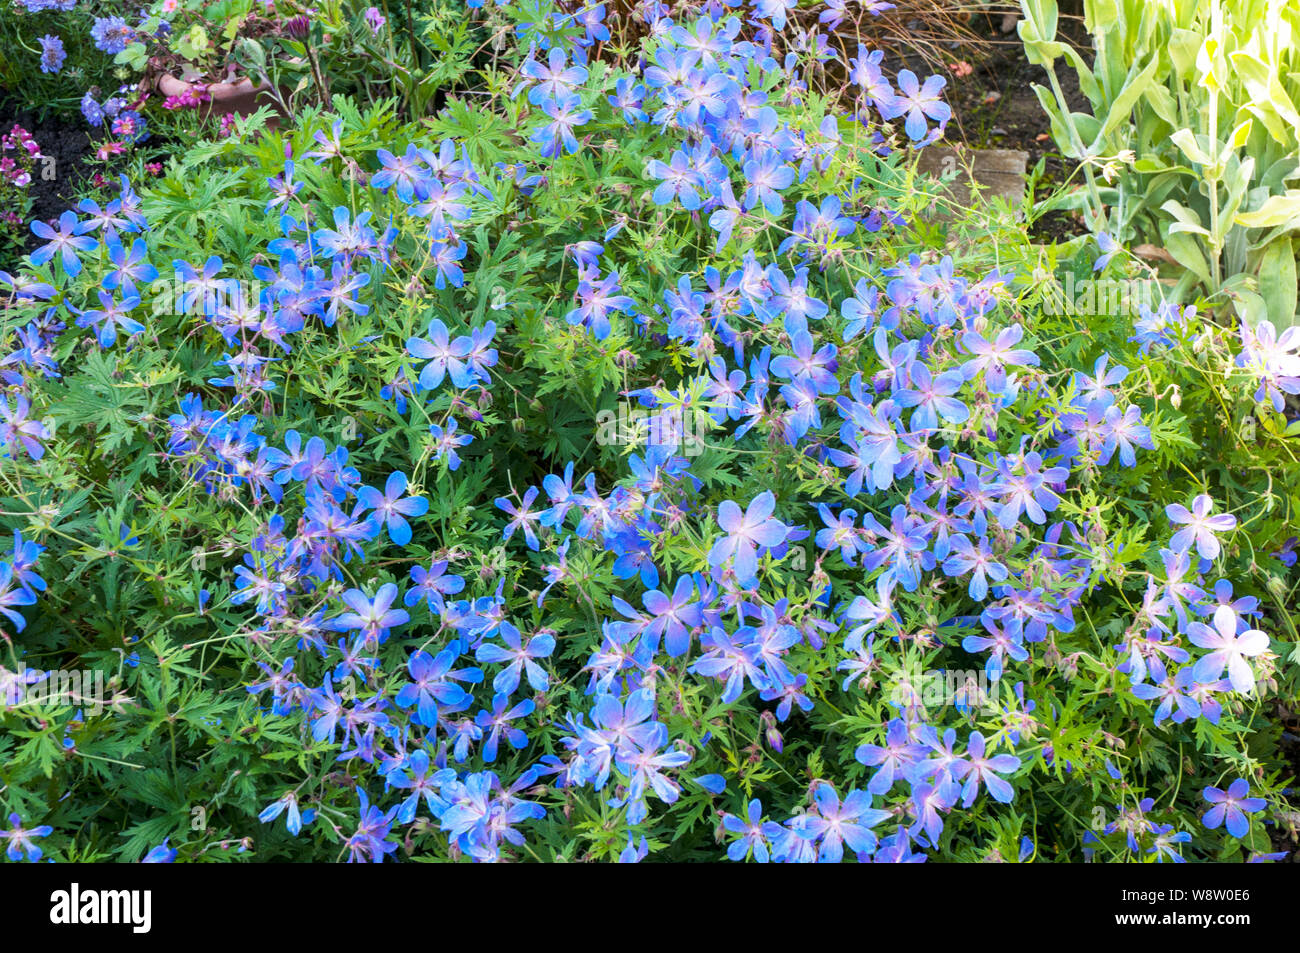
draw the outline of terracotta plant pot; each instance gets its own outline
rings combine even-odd
[[[270,106],[275,112],[269,123],[273,128],[284,113],[266,83],[255,83],[246,77],[232,82],[219,82],[204,84],[187,82],[165,72],[158,79],[158,90],[165,97],[182,97],[195,92],[197,87],[203,88],[209,99],[199,107],[200,114],[206,117],[212,116],[235,115],[243,117],[250,115],[263,106]]]

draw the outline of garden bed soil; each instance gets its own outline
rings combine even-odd
[[[53,158],[53,177],[47,180],[41,176],[39,164],[28,191],[34,201],[28,219],[49,221],[56,219],[75,204],[77,193],[84,191],[83,182],[93,175],[94,169],[87,162],[94,157],[94,149],[86,124],[79,115],[51,115],[39,123],[32,113],[14,108],[6,91],[0,88],[0,130],[7,133],[15,123],[24,127],[34,138],[40,147],[42,155]],[[27,230],[22,251],[0,251],[0,269],[11,269],[16,262],[4,259],[31,252],[37,245],[36,237]]]
[[[1042,199],[1067,180],[1078,164],[1064,157],[1052,139],[1048,119],[1031,86],[1048,84],[1046,70],[1028,62],[1014,28],[1005,33],[1000,17],[976,17],[968,25],[978,43],[954,48],[947,70],[948,85],[944,92],[954,114],[945,136],[950,143],[962,142],[975,149],[1019,150],[1027,153],[1027,168],[1031,170],[1044,159],[1044,176],[1037,185],[1036,198]],[[1081,216],[1057,211],[1037,220],[1030,232],[1037,241],[1058,241],[1087,233]],[[1076,48],[1087,61],[1091,59],[1091,40],[1080,19],[1062,14],[1058,35]],[[1090,111],[1090,105],[1080,89],[1073,70],[1058,67],[1057,75],[1072,111]],[[969,75],[957,76],[953,66],[964,60],[973,69]]]

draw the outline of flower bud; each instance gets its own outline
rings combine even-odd
[[[765,740],[769,747],[775,752],[780,753],[783,751],[783,738],[777,726],[774,724],[768,727],[765,732]]]

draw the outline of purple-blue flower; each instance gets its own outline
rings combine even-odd
[[[59,36],[46,34],[38,39],[41,48],[40,61],[40,68],[43,73],[50,73],[57,74],[61,69],[66,59],[66,51],[62,40]]]
[[[398,471],[392,473],[387,479],[383,493],[369,486],[360,487],[357,491],[357,499],[360,508],[373,510],[367,521],[370,531],[377,537],[381,527],[385,527],[392,542],[400,547],[406,546],[412,540],[412,530],[405,517],[414,518],[425,514],[429,508],[428,500],[423,497],[404,497],[408,484],[408,479],[404,473]]]
[[[78,252],[91,252],[98,247],[98,242],[93,238],[82,234],[76,214],[69,210],[62,213],[57,231],[41,220],[32,222],[31,230],[38,237],[48,242],[31,253],[31,259],[34,264],[41,265],[51,260],[58,254],[67,276],[74,277],[81,273],[82,265]]]
[[[717,521],[724,534],[713,545],[709,553],[709,565],[717,569],[730,559],[737,577],[743,586],[756,581],[758,547],[770,548],[778,546],[784,541],[790,528],[773,517],[775,499],[772,491],[765,491],[752,500],[745,512],[732,500],[723,500],[718,509]]]
[[[1208,786],[1202,791],[1204,799],[1212,805],[1203,818],[1204,827],[1212,830],[1224,825],[1228,833],[1235,838],[1243,838],[1249,831],[1249,820],[1246,815],[1263,810],[1267,803],[1265,799],[1249,797],[1249,784],[1247,780],[1239,778],[1231,783],[1226,792],[1216,787]]]

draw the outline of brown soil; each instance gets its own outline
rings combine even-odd
[[[954,49],[946,71],[949,82],[946,92],[954,113],[947,135],[948,140],[964,142],[975,148],[1017,149],[1029,153],[1028,170],[1044,160],[1044,173],[1036,188],[1035,198],[1042,200],[1067,180],[1078,163],[1064,157],[1051,137],[1048,120],[1033,90],[1033,84],[1049,86],[1045,69],[1029,63],[1014,29],[1004,33],[999,17],[971,21],[970,28],[976,37],[975,45]],[[1087,233],[1081,216],[1067,213],[1052,213],[1036,221],[1030,233],[1039,241],[1055,241]],[[1058,35],[1090,59],[1091,43],[1081,19],[1062,15]],[[1091,111],[1072,70],[1058,63],[1056,73],[1072,111]],[[965,60],[973,69],[971,74],[961,78],[954,73],[955,63]]]

